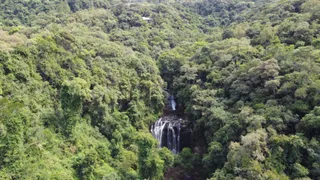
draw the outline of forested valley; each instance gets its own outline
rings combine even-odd
[[[83,0],[0,0],[0,180],[69,180],[73,179],[88,180],[102,179],[107,180],[233,180],[301,180],[320,179],[320,0],[215,0],[181,1],[165,0],[159,1]],[[179,135],[176,127],[160,122],[166,116],[179,116]],[[175,138],[175,149],[160,144],[164,136],[168,142],[171,136]],[[160,137],[153,128],[157,125],[162,127]]]

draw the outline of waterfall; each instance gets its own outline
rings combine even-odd
[[[151,127],[151,132],[154,137],[159,141],[159,147],[163,147],[161,146],[162,144],[162,137],[164,128],[166,125],[166,124],[163,120],[162,122],[162,118],[159,119],[159,120],[154,123]]]
[[[174,96],[167,93],[168,94],[167,99],[166,106],[164,109],[164,115],[153,124],[151,125],[150,130],[153,136],[157,139],[159,143],[159,147],[166,147],[170,150],[175,154],[179,153],[181,148],[180,143],[180,135],[181,129],[182,119],[177,116],[178,112],[172,112],[176,110],[176,103],[174,99]]]
[[[172,151],[175,154],[179,153],[180,149],[180,137],[181,123],[181,119],[178,119],[174,116],[166,116],[161,118],[152,125],[150,130],[153,136],[157,139],[159,143],[159,147],[166,147]]]
[[[176,103],[174,99],[174,96],[171,96],[169,97],[170,101],[171,108],[174,112],[176,109]]]

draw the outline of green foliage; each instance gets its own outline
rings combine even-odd
[[[190,148],[183,148],[182,150],[177,157],[176,157],[174,162],[175,166],[181,166],[186,172],[190,171],[197,167],[196,166],[200,164],[200,159],[198,155],[197,154],[193,154]]]
[[[11,33],[2,30],[1,42],[12,43],[8,49],[4,48],[0,55],[1,105],[1,134],[1,157],[0,170],[1,178],[26,179],[75,179],[138,179],[143,175],[139,173],[138,156],[138,144],[134,139],[135,133],[147,130],[151,122],[155,120],[164,107],[162,89],[163,83],[156,64],[149,55],[137,52],[119,42],[110,42],[108,35],[103,31],[98,29],[94,31],[88,30],[95,25],[88,24],[87,19],[77,20],[82,27],[76,30],[73,23],[69,28],[67,24],[55,23],[50,25],[43,21],[39,27],[40,20],[26,14],[28,19],[21,19],[21,23],[36,23],[30,27],[19,26],[19,32]],[[148,159],[149,164],[146,168],[153,172],[153,176],[159,179],[163,176],[164,166],[163,161],[169,162],[165,168],[169,168],[174,158],[166,152],[158,152],[156,146],[149,147],[155,154]],[[63,13],[46,12],[51,15],[63,21],[67,20],[68,11]],[[82,17],[87,13],[84,11],[70,14],[70,22],[78,16]],[[101,13],[106,12],[102,10],[92,17],[104,18]],[[10,40],[21,36],[24,42]],[[1,6],[8,5],[6,0]],[[154,165],[159,168],[154,170]],[[50,7],[54,9],[51,3]]]
[[[23,143],[24,125],[29,122],[24,113],[27,113],[22,104],[12,102],[4,98],[0,98],[1,108],[0,114],[1,124],[1,143],[0,147],[1,157],[1,165],[6,166],[10,165],[21,158],[22,150],[23,152]]]
[[[299,124],[299,129],[303,132],[309,137],[319,136],[320,132],[319,133],[320,119],[320,107],[316,106],[310,113],[303,117],[300,123]]]
[[[207,44],[194,52],[194,56],[187,56],[176,47],[170,51],[176,58],[165,65],[161,64],[160,68],[163,78],[169,82],[169,88],[177,94],[179,105],[185,107],[185,112],[194,124],[193,135],[197,138],[205,139],[206,152],[203,156],[201,166],[209,176],[213,172],[213,179],[284,179],[313,178],[318,177],[318,160],[313,159],[315,154],[305,152],[319,152],[309,146],[309,139],[319,139],[316,109],[319,105],[319,88],[317,84],[319,80],[319,52],[315,49],[317,45],[319,21],[314,18],[318,13],[313,10],[318,9],[319,2],[313,1],[258,1],[254,2],[242,1],[217,1],[211,0],[188,5],[196,8],[199,14],[206,18],[205,22],[210,26],[219,26],[211,31],[211,38],[206,38]],[[175,68],[169,73],[166,65],[176,67],[169,63],[179,59],[184,59],[179,61],[179,68]],[[189,174],[194,173],[194,168],[186,168]],[[158,59],[163,62],[162,56]],[[194,149],[198,148],[195,142]]]
[[[72,130],[73,126],[80,120],[80,116],[79,116],[82,112],[83,106],[82,108],[83,99],[85,99],[89,92],[89,88],[87,83],[84,79],[77,78],[75,80],[63,82],[63,86],[61,90],[61,105],[63,112],[65,121],[64,125],[66,133],[69,134]]]
[[[164,147],[165,148],[161,148],[161,151],[160,149],[159,154],[162,160],[164,160],[164,164],[165,168],[164,169],[165,171],[169,169],[171,167],[172,167],[174,161],[174,157],[171,151],[168,149]]]
[[[161,159],[161,158],[153,149],[157,144],[156,140],[149,134],[148,134],[143,133],[139,134],[137,138],[139,150],[138,157],[138,166],[140,175],[142,179],[162,179],[163,176],[164,166],[165,161]]]
[[[232,0],[228,1],[212,0],[179,3],[170,1],[152,3],[143,1],[128,3],[123,1],[87,0],[44,1],[40,0],[0,0],[0,179],[170,179],[173,171],[183,175],[177,178],[212,179],[315,179],[320,176],[320,107],[320,45],[319,34],[320,4],[318,0],[266,1]],[[155,140],[148,131],[149,126],[160,116],[165,106],[163,89],[174,95],[179,107],[179,113],[184,115],[191,133],[190,145],[175,156],[166,148],[159,149]],[[152,20],[144,21],[145,16]]]
[[[10,29],[9,34],[10,35],[12,35],[20,30],[20,27],[12,27],[14,28]]]

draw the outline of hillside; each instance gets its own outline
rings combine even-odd
[[[239,179],[316,179],[320,177],[320,1],[316,0],[255,0],[156,1],[58,0],[0,0],[0,179],[149,179],[200,179],[222,180]],[[182,117],[180,146],[172,153],[169,145],[161,145],[149,130],[159,118],[165,116]],[[178,109],[170,110],[171,100]],[[168,140],[170,134],[164,131]],[[171,126],[173,134],[177,131]]]

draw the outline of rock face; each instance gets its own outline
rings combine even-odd
[[[166,147],[171,150],[174,154],[176,154],[180,152],[182,148],[186,147],[190,147],[191,133],[188,121],[177,111],[176,110],[176,103],[173,96],[169,96],[167,105],[166,105],[163,116],[153,124],[151,125],[150,130],[150,131],[155,138],[159,141],[159,147]]]

